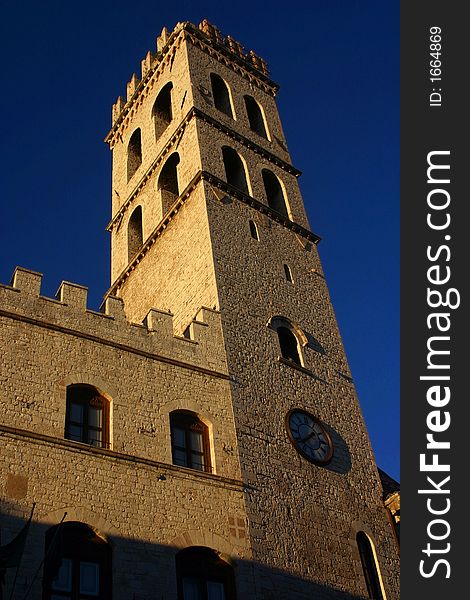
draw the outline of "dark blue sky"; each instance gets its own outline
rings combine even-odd
[[[155,44],[155,39],[164,24],[171,30],[178,21],[200,22],[204,17],[266,59],[273,79],[281,85],[278,104],[293,162],[303,173],[300,182],[312,229],[323,237],[319,250],[364,415],[379,466],[399,479],[399,0],[312,0],[308,2],[234,3],[186,1],[164,2],[109,0],[74,3],[59,1],[37,2],[27,1],[3,3],[0,30],[2,55],[1,144],[0,282],[8,283],[16,264],[44,273],[43,294],[53,297],[62,279],[89,286],[89,308],[97,308],[109,284],[109,235],[104,229],[110,217],[111,156],[103,140],[111,125],[111,106],[118,95],[125,95],[125,87],[133,72],[140,73],[140,61]]]

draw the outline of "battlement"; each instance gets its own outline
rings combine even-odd
[[[165,64],[166,60],[171,60],[169,51],[178,38],[181,32],[186,32],[205,47],[215,49],[222,53],[225,57],[252,73],[269,85],[273,90],[277,90],[277,86],[270,80],[266,61],[252,50],[245,52],[244,47],[229,35],[223,35],[218,28],[205,19],[196,26],[189,22],[177,23],[171,34],[165,26],[156,40],[156,52],[149,51],[141,63],[141,78],[134,72],[126,86],[126,98],[118,97],[112,108],[112,119],[113,129],[120,121],[120,117],[129,109],[152,76]],[[105,140],[109,141],[110,133]]]
[[[173,316],[170,312],[151,308],[141,324],[127,321],[123,299],[115,296],[107,296],[98,312],[87,308],[87,287],[73,283],[63,281],[53,299],[41,295],[42,274],[17,266],[9,286],[0,284],[0,317],[35,325],[44,329],[74,336],[168,363],[225,378],[227,377],[227,367],[224,355],[224,345],[219,312],[202,306],[187,327],[184,336],[175,336],[173,332]]]

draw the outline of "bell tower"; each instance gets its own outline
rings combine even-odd
[[[108,226],[112,241],[111,295],[122,297],[128,320],[140,323],[152,307],[172,312],[175,335],[191,337],[189,325],[202,306],[220,311],[247,515],[255,582],[254,598],[398,598],[398,547],[383,502],[379,476],[347,362],[317,250],[320,237],[311,231],[298,184],[299,171],[292,165],[276,104],[277,85],[271,80],[264,60],[204,20],[199,26],[180,22],[170,34],[165,28],[157,40],[157,54],[149,52],[142,62],[141,80],[135,74],[127,85],[127,99],[119,98],[113,108],[113,126],[106,139],[113,153],[112,218]]]

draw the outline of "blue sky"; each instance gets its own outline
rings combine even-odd
[[[79,3],[52,1],[40,3],[30,0],[6,3],[2,8],[1,36],[3,93],[1,97],[2,131],[1,142],[0,282],[8,283],[16,264],[44,273],[43,294],[53,296],[63,279],[89,286],[89,308],[97,308],[109,284],[109,235],[104,229],[110,217],[111,156],[103,140],[111,125],[111,107],[118,95],[125,95],[125,86],[134,71],[140,73],[140,61],[155,44],[155,39],[164,25],[171,29],[179,21],[200,22],[204,17],[266,59],[273,79],[280,84],[278,104],[293,163],[303,172],[300,183],[313,231],[323,237],[319,250],[365,420],[379,467],[399,479],[399,1],[313,0],[309,2],[233,3],[212,2],[86,1]]]

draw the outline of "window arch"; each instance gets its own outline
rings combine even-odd
[[[233,113],[230,98],[230,93],[229,88],[226,82],[218,75],[214,73],[210,73],[210,78],[215,108],[232,118],[233,118]]]
[[[262,176],[269,207],[276,211],[286,218],[288,214],[286,202],[283,190],[279,179],[273,172],[267,169],[262,169]]]
[[[74,384],[67,387],[66,400],[65,438],[74,441],[101,448],[110,448],[109,423],[109,402],[95,387],[85,384]]]
[[[154,121],[155,137],[157,140],[169,125],[172,119],[172,90],[173,86],[172,82],[169,82],[161,89],[156,99],[152,109],[152,117]]]
[[[364,531],[359,531],[356,536],[356,539],[365,580],[368,592],[369,598],[376,600],[385,600],[379,571],[374,551],[371,540]]]
[[[82,600],[110,600],[112,592],[112,555],[111,548],[106,539],[98,534],[87,524],[72,521],[59,524],[49,529],[46,534],[43,586],[43,600],[74,600],[78,598]]]
[[[251,130],[255,132],[263,138],[268,139],[264,116],[261,108],[257,101],[251,96],[245,94],[244,98],[246,110]]]
[[[137,206],[132,213],[128,223],[127,237],[128,243],[128,260],[129,262],[132,258],[142,246],[143,242],[142,212],[142,206]]]
[[[305,335],[301,330],[287,319],[279,316],[271,319],[269,323],[270,327],[275,330],[277,334],[282,358],[299,366],[303,366],[301,347],[305,345],[307,342]]]
[[[202,471],[208,472],[212,471],[211,465],[209,437],[208,427],[200,420],[196,414],[190,411],[177,410],[170,413],[171,444],[172,448],[172,458],[173,464]]]
[[[227,183],[237,188],[246,194],[249,194],[246,172],[244,164],[239,154],[232,148],[227,146],[222,146],[222,154],[225,170]]]
[[[142,149],[141,132],[140,127],[134,131],[131,137],[128,144],[127,153],[127,181],[129,181],[141,165],[142,161]]]
[[[236,600],[235,578],[232,566],[221,558],[219,554],[210,548],[199,546],[193,546],[180,551],[176,556],[178,600]]]
[[[162,214],[164,215],[179,196],[178,173],[177,167],[180,161],[180,156],[176,151],[167,159],[161,170],[158,180],[157,189],[161,190],[162,210]]]

